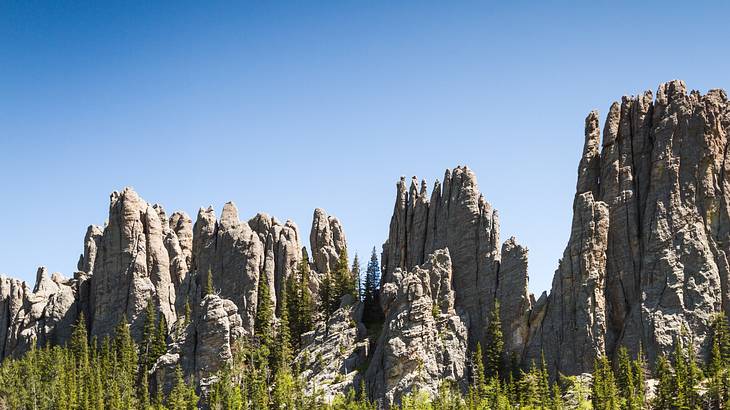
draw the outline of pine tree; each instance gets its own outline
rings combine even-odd
[[[549,375],[545,358],[544,354],[541,350],[541,364],[539,372],[539,383],[540,405],[544,408],[549,408],[551,399],[550,396],[550,392]]]
[[[498,300],[495,300],[494,307],[490,315],[490,320],[487,329],[487,337],[488,345],[486,355],[486,361],[485,365],[487,377],[493,377],[498,378],[502,375],[504,359],[504,342],[502,332],[500,313],[500,305]]]
[[[709,379],[708,384],[709,389],[708,393],[710,404],[712,408],[722,408],[726,400],[730,398],[728,394],[728,390],[725,385],[725,381],[727,372],[726,368],[728,364],[727,357],[728,353],[730,333],[728,329],[727,319],[724,313],[719,313],[714,317],[712,327],[711,351],[707,371]]]
[[[383,313],[380,306],[379,295],[380,269],[377,252],[375,247],[373,247],[371,257],[367,266],[363,289],[363,300],[364,304],[363,321],[367,324],[383,322]]]
[[[131,336],[129,326],[125,315],[116,327],[115,334],[115,348],[118,361],[116,378],[119,385],[119,389],[121,408],[131,408],[135,406],[136,398],[136,391],[134,384],[138,363],[137,348]]]
[[[669,409],[673,404],[674,389],[675,383],[673,375],[673,370],[669,361],[666,356],[660,355],[657,360],[655,373],[658,383],[655,397],[653,403],[654,408],[659,409]]]
[[[281,309],[280,319],[277,327],[276,340],[272,364],[272,369],[275,373],[281,369],[289,370],[292,355],[291,350],[291,341],[289,324],[288,301],[285,292],[282,292],[282,296],[279,301],[279,305]],[[285,284],[288,282],[285,278]]]
[[[635,389],[636,398],[635,402],[639,409],[643,409],[646,405],[646,375],[647,369],[646,362],[643,351],[643,347],[640,343],[636,359],[633,363],[634,374],[635,378]]]
[[[140,409],[146,410],[150,407],[149,384],[148,375],[147,370],[141,369],[140,374],[140,381],[137,386],[139,391],[138,396],[139,403]]]
[[[597,410],[619,410],[619,401],[618,390],[616,384],[615,379],[611,365],[607,357],[603,356],[595,360],[594,365],[594,369],[592,389],[592,398],[593,408]]]
[[[486,388],[486,379],[485,366],[483,360],[483,353],[482,348],[480,343],[478,341],[476,349],[473,355],[473,381],[472,386],[481,396]]]
[[[358,301],[362,301],[363,293],[363,283],[362,279],[361,268],[358,254],[356,252],[351,269],[351,273],[354,283],[355,290],[356,292],[356,296]]]
[[[145,317],[141,344],[139,348],[139,358],[140,364],[145,371],[151,369],[155,359],[153,356],[153,347],[156,328],[155,324],[157,315],[154,302],[151,297],[147,301],[147,305],[145,311]]]
[[[278,369],[275,374],[274,381],[274,385],[272,393],[272,402],[274,408],[281,409],[295,409],[296,391],[296,384],[291,372],[286,366],[285,366]]]
[[[160,313],[155,335],[154,342],[152,347],[152,351],[153,365],[156,360],[167,352],[167,322],[164,315]]]
[[[289,318],[289,325],[292,348],[298,350],[300,346],[301,339],[301,335],[309,331],[313,328],[313,310],[312,295],[309,286],[309,276],[310,276],[308,255],[305,248],[303,248],[302,257],[291,277],[287,280],[285,288]]]
[[[304,333],[311,331],[314,327],[314,302],[312,293],[310,287],[310,277],[309,258],[305,247],[302,251],[302,259],[300,263],[299,274],[300,282],[298,287],[299,289],[299,296],[296,300],[297,303],[298,319],[300,325],[297,331],[297,339]]]
[[[324,316],[325,322],[327,322],[332,312],[333,312],[332,307],[334,303],[333,300],[335,299],[334,292],[334,284],[332,276],[329,272],[325,272],[324,277],[321,282],[319,289],[319,302],[320,310]]]
[[[264,346],[270,354],[274,338],[273,329],[274,309],[269,287],[268,281],[265,275],[259,276],[258,299],[258,304],[254,329],[255,333],[263,348]]]
[[[730,329],[728,325],[728,319],[723,311],[715,315],[712,326],[713,340],[716,340],[720,350],[720,359],[723,365],[726,366],[730,363]]]
[[[641,409],[638,405],[635,389],[636,387],[634,373],[634,367],[625,346],[620,346],[618,353],[618,371],[617,384],[620,395],[625,400],[625,404],[623,407],[630,410],[637,409]]]
[[[167,400],[167,407],[171,410],[186,410],[188,405],[187,394],[187,390],[181,368],[176,365],[175,372],[175,381],[172,390],[171,390]]]
[[[357,298],[357,285],[352,273],[349,268],[348,263],[347,249],[342,249],[339,255],[337,264],[332,278],[333,282],[330,285],[332,294],[330,298],[329,309],[329,315],[339,308],[341,300],[345,295],[349,295],[353,297],[353,299]]]
[[[685,354],[687,373],[687,392],[686,396],[688,400],[687,404],[690,409],[699,409],[701,401],[700,396],[699,389],[703,376],[702,372],[698,364],[694,346],[694,342],[691,337],[689,342],[687,345]]]
[[[89,349],[88,344],[88,338],[85,317],[83,312],[81,312],[76,324],[74,325],[70,343],[71,348],[77,360],[88,364]]]
[[[562,410],[565,408],[560,387],[557,382],[553,383],[552,396],[552,400],[549,408],[555,410]]]

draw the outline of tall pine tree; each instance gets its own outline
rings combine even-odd
[[[259,276],[258,297],[258,305],[256,314],[256,318],[254,326],[255,335],[257,336],[261,346],[267,350],[267,354],[271,353],[272,346],[274,339],[273,327],[274,315],[274,309],[267,277],[263,274]]]
[[[504,363],[504,344],[500,314],[500,304],[498,300],[495,300],[494,307],[490,315],[490,320],[487,329],[487,339],[488,345],[486,355],[486,362],[485,366],[487,376],[491,378],[498,378],[502,375]]]
[[[363,322],[367,324],[378,323],[384,321],[383,313],[380,304],[379,296],[380,274],[380,267],[375,246],[373,247],[370,260],[367,265],[363,288],[363,293],[362,297],[364,305]]]

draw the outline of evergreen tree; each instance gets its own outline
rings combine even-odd
[[[292,357],[291,348],[291,339],[290,335],[288,302],[286,293],[282,291],[282,296],[279,301],[279,305],[281,309],[280,319],[278,324],[276,336],[276,342],[274,346],[274,353],[273,357],[272,368],[275,373],[279,370],[284,368],[288,371]],[[285,285],[288,282],[285,278]]]
[[[153,300],[150,297],[147,301],[147,305],[145,311],[142,339],[139,349],[139,360],[143,370],[150,370],[155,360],[153,351],[154,347],[154,340],[156,333],[156,320],[157,314]]]
[[[478,341],[476,349],[473,355],[473,381],[472,385],[476,392],[481,395],[486,388],[486,375],[485,368],[483,360],[483,353],[482,348],[480,343]]]
[[[136,345],[131,336],[129,326],[125,315],[116,327],[115,334],[115,346],[117,358],[117,371],[115,375],[116,383],[119,387],[119,399],[121,404],[121,408],[130,408],[135,407],[136,397],[136,391],[134,382],[136,378],[136,372],[138,368],[138,358]]]
[[[550,393],[549,375],[545,358],[544,354],[541,350],[541,364],[539,372],[539,384],[540,406],[547,409],[550,405],[551,400]]]
[[[140,371],[140,381],[138,384],[138,397],[140,409],[147,410],[151,405],[149,393],[149,385],[148,374],[146,370],[142,369]]]
[[[167,400],[167,406],[169,410],[187,410],[190,408],[191,400],[189,396],[189,390],[186,386],[181,368],[176,365],[175,372],[175,381],[172,390],[171,390]]]
[[[691,337],[689,342],[687,345],[685,354],[687,373],[687,392],[686,396],[688,400],[688,407],[691,409],[699,409],[701,402],[699,389],[703,376],[702,372],[698,364],[694,346],[694,342]]]
[[[319,304],[321,313],[324,315],[325,323],[329,318],[331,313],[333,312],[332,307],[334,303],[333,300],[335,299],[332,275],[328,272],[325,272],[324,278],[322,280],[319,289],[319,298],[320,296]]]
[[[361,300],[362,294],[361,268],[358,254],[355,253],[351,269],[352,285],[354,287],[356,300]]]
[[[273,304],[271,297],[268,281],[265,275],[259,276],[258,299],[258,304],[254,329],[256,335],[262,346],[267,349],[270,354],[272,345],[274,339],[273,329],[274,311]]]
[[[333,276],[332,274],[331,293],[328,313],[330,314],[339,308],[341,300],[345,295],[350,295],[354,298],[357,298],[357,285],[354,277],[348,266],[348,257],[346,249],[342,249],[339,255],[337,264]]]
[[[75,356],[77,361],[88,364],[89,349],[88,342],[88,338],[85,317],[83,312],[81,312],[76,324],[74,325],[70,343],[71,349]]]
[[[167,322],[164,315],[160,313],[158,322],[153,345],[152,349],[153,365],[156,360],[167,352]]]
[[[285,291],[286,293],[290,335],[292,348],[297,351],[300,347],[301,335],[313,329],[313,312],[314,310],[311,291],[309,287],[309,279],[310,275],[308,255],[305,248],[303,248],[302,257],[291,277],[286,282]]]
[[[300,270],[299,297],[296,299],[297,305],[299,327],[297,331],[298,337],[314,328],[314,302],[312,293],[310,287],[310,277],[309,258],[305,247],[302,251],[302,260],[300,263]]]
[[[616,384],[615,379],[611,365],[607,357],[603,356],[595,360],[594,365],[594,369],[592,389],[592,398],[593,408],[597,410],[619,410],[619,401],[618,390]]]
[[[673,374],[673,370],[669,361],[666,356],[660,355],[657,360],[655,374],[658,381],[656,393],[653,403],[654,408],[659,409],[670,409],[673,404],[674,389],[675,383]]]
[[[637,396],[635,390],[636,386],[634,374],[634,367],[627,350],[625,346],[620,346],[618,353],[618,371],[617,384],[619,392],[624,401],[622,408],[632,410],[641,408],[637,401]]]
[[[565,408],[560,387],[557,382],[553,383],[552,396],[552,401],[549,407],[554,410],[562,410]]]
[[[272,400],[273,407],[277,409],[294,409],[297,395],[296,388],[296,383],[287,365],[279,368],[276,372],[274,379],[274,385],[271,398]]]
[[[384,318],[379,299],[380,268],[376,248],[373,246],[371,257],[366,269],[362,298],[364,304],[363,321],[367,324],[382,322]]]
[[[487,376],[498,378],[502,375],[504,359],[504,342],[502,332],[500,313],[500,305],[498,300],[495,300],[494,307],[490,315],[490,320],[487,329],[487,337],[488,345],[486,355],[486,361],[485,366]]]
[[[647,368],[642,345],[640,344],[636,359],[633,363],[634,374],[635,378],[635,390],[636,399],[634,401],[638,407],[637,408],[643,409],[646,405],[646,378]]]
[[[730,364],[730,330],[728,324],[728,319],[723,311],[717,314],[716,314],[713,320],[712,329],[713,340],[719,345],[720,355],[719,359],[724,367]]]

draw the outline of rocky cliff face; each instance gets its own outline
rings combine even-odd
[[[501,309],[504,334],[508,348],[518,356],[522,357],[528,330],[531,301],[528,291],[527,249],[518,245],[514,237],[501,246],[499,236],[499,220],[497,212],[485,199],[479,191],[475,174],[465,166],[446,171],[443,185],[437,180],[429,200],[424,180],[418,189],[418,180],[414,177],[408,190],[403,177],[398,184],[394,212],[391,220],[388,240],[383,246],[383,286],[399,283],[393,275],[399,269],[407,271],[427,260],[435,250],[448,248],[453,272],[454,305],[468,317],[467,323],[470,348],[475,348],[477,341],[486,346],[484,331],[497,299],[505,307]]]
[[[21,354],[33,345],[62,344],[68,340],[80,313],[85,315],[91,335],[99,337],[113,333],[115,326],[125,317],[130,324],[133,337],[140,339],[147,304],[152,302],[168,324],[168,352],[158,362],[152,372],[157,382],[168,387],[177,364],[204,387],[210,383],[210,376],[230,360],[235,342],[253,331],[261,279],[267,281],[274,306],[281,296],[284,281],[294,270],[302,257],[301,234],[293,222],[280,223],[276,218],[260,213],[246,222],[240,220],[234,203],[225,204],[218,219],[213,208],[200,208],[195,223],[184,212],[175,212],[169,218],[162,206],[149,204],[130,188],[111,194],[108,223],[103,227],[91,226],[87,229],[77,271],[72,279],[65,279],[59,274],[48,275],[44,267],[39,269],[35,286],[31,289],[24,282],[4,277],[0,278],[0,358]],[[311,288],[316,291],[321,274],[334,268],[340,253],[347,247],[340,221],[317,208],[314,215],[311,245],[314,256]],[[215,295],[202,295],[210,275]],[[183,316],[189,307],[190,317]]]
[[[556,352],[549,355],[553,366],[565,371],[575,372],[588,369],[588,357],[602,353],[613,355],[618,346],[625,345],[635,353],[641,344],[652,361],[660,352],[668,352],[684,326],[702,353],[707,353],[708,325],[714,312],[728,309],[727,281],[729,273],[727,259],[729,248],[727,153],[730,112],[725,91],[711,90],[705,96],[695,91],[688,94],[684,82],[673,81],[659,86],[655,99],[650,91],[635,97],[625,97],[612,105],[606,119],[601,140],[597,112],[592,112],[586,120],[585,148],[580,162],[571,238],[555,277],[543,326],[531,349],[534,357],[538,346]]]
[[[487,344],[485,329],[499,300],[506,351],[526,366],[543,354],[553,373],[578,374],[590,370],[597,355],[613,355],[622,344],[634,353],[642,346],[651,363],[658,354],[669,351],[677,337],[691,338],[702,355],[707,353],[710,320],[716,312],[730,313],[730,185],[728,151],[730,109],[725,91],[687,92],[683,82],[675,81],[660,85],[655,97],[650,91],[612,104],[601,131],[598,112],[590,112],[585,123],[585,145],[579,164],[569,241],[557,267],[550,292],[536,299],[528,293],[528,250],[513,238],[500,243],[498,214],[479,191],[475,175],[467,166],[447,170],[442,183],[437,180],[429,196],[425,181],[400,179],[387,240],[383,246],[381,303],[386,316],[381,335],[368,335],[361,322],[362,305],[349,302],[305,336],[298,358],[312,390],[318,385],[328,398],[365,380],[370,395],[387,406],[415,388],[434,394],[441,379],[452,379],[463,385],[470,375],[469,358],[477,343]],[[212,208],[201,208],[195,221],[180,211],[168,217],[162,206],[149,204],[129,188],[111,194],[108,224],[87,228],[77,272],[69,279],[40,269],[33,289],[19,280],[0,277],[0,358],[21,354],[34,344],[65,343],[80,313],[85,314],[92,336],[107,335],[125,315],[136,338],[140,336],[145,308],[150,302],[167,319],[169,350],[153,368],[154,380],[166,386],[177,364],[206,387],[213,373],[230,360],[235,342],[253,331],[258,299],[268,297],[277,307],[285,281],[302,259],[302,239],[296,224],[261,213],[243,222],[233,202],[225,205],[218,217]],[[310,233],[311,269],[310,288],[316,296],[322,276],[332,271],[347,246],[341,222],[316,208]],[[210,276],[215,294],[202,295]],[[261,280],[269,285],[269,295],[259,295]]]
[[[418,264],[435,248],[447,247],[453,258],[455,305],[468,313],[470,346],[481,340],[495,299],[501,301],[507,350],[520,354],[525,365],[544,352],[551,369],[574,375],[591,369],[594,357],[614,354],[619,346],[626,345],[634,355],[641,345],[652,362],[658,353],[668,353],[683,327],[702,353],[706,355],[709,324],[714,313],[728,310],[728,254],[730,243],[727,167],[727,152],[730,112],[725,91],[713,90],[704,95],[694,91],[688,94],[682,81],[674,81],[660,86],[655,99],[650,91],[612,104],[601,134],[598,114],[592,111],[586,119],[584,152],[579,164],[571,236],[554,277],[551,293],[534,302],[527,294],[526,250],[509,241],[499,251],[497,214],[478,192],[473,172],[463,167],[446,173],[443,188],[437,181],[429,201],[424,182],[419,190],[415,177],[409,190],[402,178],[398,185],[389,238],[383,250],[384,283],[393,282],[392,272]]]
[[[320,394],[328,403],[336,394],[346,394],[350,388],[358,388],[363,377],[361,370],[365,367],[369,354],[369,342],[367,338],[367,330],[362,322],[363,304],[345,296],[339,309],[334,312],[326,323],[322,320],[316,324],[314,330],[306,333],[302,337],[303,347],[295,359],[295,362],[301,371],[301,375],[305,383],[306,392],[310,394]]]
[[[390,275],[390,281],[384,284],[381,293],[385,322],[366,376],[370,393],[373,399],[388,407],[395,402],[399,402],[404,394],[417,390],[436,396],[441,381],[450,380],[465,387],[466,382],[467,334],[468,319],[465,313],[459,315],[455,307],[455,293],[452,287],[452,261],[448,249],[439,249],[429,255],[424,264],[414,266],[408,273],[397,267]]]
[[[34,344],[44,344],[48,343],[57,344],[65,343],[70,337],[73,325],[76,319],[78,306],[76,298],[77,281],[64,279],[60,274],[55,274],[50,278],[46,269],[42,267],[38,269],[35,287],[30,290],[24,282],[4,277],[0,277],[0,338],[0,350],[2,357],[16,356],[26,351]]]

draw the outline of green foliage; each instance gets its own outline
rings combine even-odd
[[[286,292],[282,292],[282,296],[279,301],[279,305],[281,312],[277,329],[275,343],[273,347],[272,368],[273,372],[278,374],[279,371],[289,372],[292,358],[292,353],[289,318],[288,301]],[[285,278],[285,286],[288,281]]]
[[[290,333],[292,348],[297,351],[300,348],[301,340],[301,335],[313,329],[314,325],[314,306],[312,293],[309,287],[310,277],[309,258],[305,247],[302,251],[302,257],[298,265],[296,270],[286,282],[285,290],[287,301],[287,307]]]
[[[603,356],[594,361],[594,366],[592,390],[592,398],[593,408],[597,410],[619,410],[619,394],[614,375],[611,365],[607,357]]]
[[[667,409],[671,407],[673,403],[674,389],[674,381],[673,370],[669,361],[665,355],[660,355],[657,360],[655,372],[658,383],[655,397],[653,401],[653,407],[657,409]]]
[[[486,388],[486,378],[485,367],[483,361],[483,354],[481,344],[477,342],[477,346],[473,356],[472,362],[473,362],[472,388],[476,390],[476,392],[481,394]]]
[[[32,349],[21,357],[5,359],[0,366],[0,408],[18,409],[91,410],[118,409],[165,409],[164,404],[150,397],[148,375],[141,360],[138,364],[138,347],[132,339],[126,319],[122,319],[115,329],[114,340],[106,337],[99,343],[95,338],[89,342],[84,315],[80,314],[67,345]],[[187,410],[197,408],[197,398],[191,384],[178,384],[188,399],[185,407],[173,407]]]
[[[351,269],[351,280],[353,281],[352,285],[354,288],[355,293],[354,296],[358,299],[356,300],[361,300],[362,295],[361,270],[360,261],[357,252],[354,257]]]
[[[355,299],[358,294],[358,282],[348,266],[348,261],[347,250],[343,249],[339,255],[337,264],[334,271],[325,275],[320,288],[320,308],[324,314],[325,320],[329,319],[332,313],[338,309],[343,296],[350,295]]]
[[[487,377],[493,377],[498,378],[503,374],[505,354],[504,351],[504,344],[500,314],[500,305],[498,300],[495,300],[494,307],[490,314],[490,318],[487,330],[487,339],[488,343],[486,355],[485,369]]]
[[[273,324],[274,316],[274,309],[269,286],[266,276],[262,274],[259,278],[258,297],[258,304],[254,327],[254,331],[262,346],[270,351],[274,340]]]
[[[673,390],[675,391],[674,404],[677,408],[682,410],[689,409],[700,409],[700,404],[699,385],[702,378],[702,372],[697,363],[694,348],[694,342],[690,339],[685,348],[681,335],[686,336],[686,331],[683,327],[680,337],[675,340]]]
[[[305,380],[292,368],[293,354],[290,337],[290,292],[286,291],[280,300],[281,316],[274,323],[272,302],[260,301],[256,336],[242,338],[235,344],[232,362],[217,373],[204,398],[198,398],[192,380],[187,380],[179,367],[175,369],[172,385],[165,392],[156,382],[151,390],[147,367],[150,360],[163,352],[167,326],[163,317],[148,312],[140,346],[132,340],[126,319],[119,321],[113,338],[89,341],[84,316],[80,315],[67,346],[33,348],[22,357],[6,359],[0,366],[0,408],[19,409],[95,409],[191,410],[199,408],[220,409],[331,409],[376,410],[376,404],[369,401],[363,384],[327,401],[318,393],[305,394]],[[515,359],[511,370],[489,374],[483,359],[489,359],[490,348],[484,353],[479,343],[472,356],[472,381],[465,395],[451,379],[442,381],[434,397],[418,389],[406,395],[393,409],[445,409],[450,410],[513,409],[670,409],[729,408],[730,373],[722,353],[724,348],[722,324],[717,324],[713,331],[711,360],[707,364],[706,379],[698,364],[693,342],[677,339],[672,362],[665,356],[659,356],[654,376],[658,381],[650,407],[646,401],[646,366],[641,348],[633,361],[625,348],[619,348],[613,365],[606,357],[596,358],[592,385],[580,377],[560,377],[560,382],[551,383],[545,358],[525,371],[520,369]],[[282,285],[291,290],[290,281],[302,284],[301,279],[294,275]],[[268,296],[268,285],[262,281],[262,289]],[[498,340],[491,335],[488,340]]]
[[[364,304],[363,321],[366,324],[379,323],[383,321],[384,317],[380,303],[379,297],[380,279],[380,267],[377,253],[375,247],[373,247],[370,260],[367,265],[366,272],[361,294],[362,300]]]

